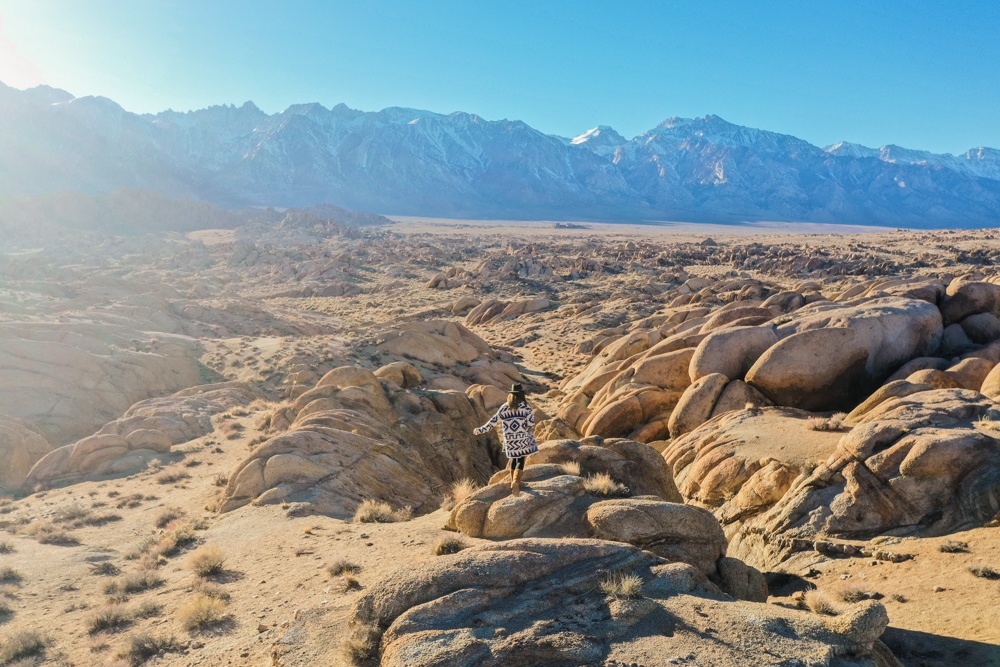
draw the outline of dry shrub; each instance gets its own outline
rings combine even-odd
[[[584,490],[592,495],[607,497],[614,496],[622,496],[628,494],[628,488],[622,484],[618,483],[607,473],[597,473],[584,479]]]
[[[38,522],[30,525],[27,529],[27,533],[33,536],[38,543],[62,546],[74,546],[80,543],[78,539],[70,533],[64,529],[56,526],[49,522]]]
[[[639,598],[642,594],[643,581],[641,577],[635,574],[620,572],[612,572],[600,579],[600,589],[608,596],[619,598]]]
[[[176,472],[165,472],[161,473],[154,478],[156,482],[162,485],[173,484],[190,478],[189,474],[182,471]]]
[[[50,640],[38,632],[31,630],[18,630],[9,635],[0,642],[0,665],[11,665],[18,661],[25,660],[43,655]]]
[[[156,617],[161,615],[163,608],[161,605],[151,601],[141,602],[135,610],[134,614],[136,618],[141,618],[143,619]]]
[[[14,546],[10,542],[4,541],[0,541],[0,554],[9,554],[14,552],[15,550]]]
[[[161,556],[164,558],[169,558],[175,555],[183,548],[191,544],[197,539],[194,533],[194,527],[188,523],[175,523],[169,525],[159,540],[149,549],[149,554],[156,562]]]
[[[581,472],[581,466],[579,462],[575,461],[569,461],[561,464],[560,466],[563,472],[568,475],[580,476]]]
[[[834,592],[837,597],[844,602],[852,604],[865,600],[876,600],[881,599],[885,596],[875,591],[869,590],[853,584],[847,584],[836,588]]]
[[[340,576],[346,574],[355,574],[361,571],[362,567],[345,559],[341,559],[331,564],[328,568],[328,572],[333,576]]]
[[[977,565],[971,566],[967,569],[971,574],[977,577],[992,580],[1000,579],[1000,572],[988,565],[984,564]]]
[[[156,498],[152,496],[145,496],[139,493],[121,497],[116,503],[115,507],[118,509],[133,509],[141,505],[144,501],[151,500],[155,500]],[[112,497],[110,492],[108,497]]]
[[[152,658],[162,653],[183,651],[183,646],[173,637],[158,637],[145,633],[141,633],[130,637],[127,647],[118,657],[126,660],[131,667],[139,667]]]
[[[939,546],[939,551],[945,553],[969,553],[969,545],[965,542],[961,541],[949,540]]]
[[[118,632],[132,624],[134,620],[133,614],[129,611],[119,605],[112,605],[96,611],[90,615],[86,622],[86,627],[88,634],[93,635],[103,632]]]
[[[14,613],[13,609],[7,604],[3,602],[0,602],[0,623],[5,623],[10,620]]]
[[[449,536],[443,538],[437,542],[433,549],[433,553],[438,556],[458,553],[460,551],[469,547],[461,538],[453,536]]]
[[[103,561],[105,562],[94,563],[90,566],[92,574],[100,576],[116,576],[120,574],[120,567],[109,561]]]
[[[21,583],[24,577],[17,571],[11,567],[7,566],[7,567],[0,568],[0,584],[17,585]]]
[[[379,636],[376,630],[372,628],[362,627],[354,630],[348,638],[344,640],[341,648],[345,656],[349,662],[356,665],[360,665],[376,656],[379,642]]]
[[[839,412],[829,417],[815,416],[807,419],[807,429],[818,431],[840,431],[846,428],[844,421],[847,417],[847,413]]]
[[[825,615],[833,616],[839,614],[840,609],[837,605],[826,592],[814,589],[805,592],[804,599],[805,606],[815,613]]]
[[[225,602],[229,602],[231,598],[230,594],[219,584],[209,582],[199,579],[194,586],[194,591],[207,597]]]
[[[178,519],[184,516],[185,513],[181,509],[174,507],[166,508],[157,516],[154,526],[158,529],[162,529]]]
[[[199,593],[191,600],[180,608],[177,613],[178,619],[184,629],[193,633],[209,628],[223,621],[226,617],[225,602],[219,599],[208,596],[203,593]]]
[[[217,474],[212,483],[217,487],[225,487],[228,483],[228,476],[224,474]]]
[[[442,509],[450,510],[474,493],[479,487],[473,480],[466,478],[452,484],[442,503]]]
[[[77,521],[87,518],[90,514],[90,510],[77,503],[74,503],[55,511],[52,516],[53,523],[65,523]]]
[[[390,523],[410,520],[412,517],[412,508],[406,507],[399,509],[393,509],[388,503],[372,500],[365,500],[358,507],[353,518],[354,523]]]
[[[200,577],[204,578],[214,576],[223,572],[226,558],[225,552],[221,547],[214,545],[210,545],[201,548],[192,554],[188,561],[188,567]]]

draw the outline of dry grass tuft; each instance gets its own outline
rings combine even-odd
[[[447,536],[437,542],[433,549],[433,553],[438,556],[445,555],[454,554],[469,547],[461,538],[453,536]]]
[[[835,602],[826,592],[817,589],[813,589],[805,592],[804,598],[804,602],[807,608],[817,614],[834,616],[840,614],[840,609]]]
[[[378,633],[373,628],[358,628],[344,641],[341,647],[344,655],[351,664],[359,665],[376,657],[379,643]]]
[[[161,473],[154,478],[157,483],[163,485],[176,483],[190,478],[190,474],[180,471],[178,472],[165,472]]]
[[[598,473],[587,477],[584,481],[584,490],[592,495],[607,497],[616,496],[625,496],[628,492],[628,488],[612,479],[608,473]]]
[[[90,615],[86,622],[86,627],[88,634],[93,635],[104,632],[114,633],[118,632],[132,624],[134,620],[133,614],[119,605],[112,605],[96,611]]]
[[[38,657],[43,655],[50,640],[38,632],[30,630],[18,630],[9,635],[0,642],[0,665],[12,665],[16,662]],[[36,664],[33,662],[25,664]]]
[[[807,419],[807,426],[810,430],[821,431],[841,431],[847,428],[844,423],[847,414],[842,412],[838,412],[829,417],[815,416]]]
[[[971,566],[967,568],[970,573],[977,577],[992,580],[1000,579],[1000,572],[988,565],[984,564],[978,564],[980,565]]]
[[[14,546],[10,542],[4,541],[0,541],[0,554],[9,554],[14,552],[15,550]]]
[[[56,526],[49,522],[37,522],[28,526],[26,529],[27,534],[33,536],[38,543],[62,546],[74,546],[80,544],[79,540],[65,529]]]
[[[479,487],[472,479],[466,478],[454,483],[450,489],[449,496],[454,503],[456,505],[472,495]]]
[[[210,545],[201,548],[192,554],[188,561],[188,567],[200,577],[205,578],[217,575],[224,571],[224,566],[226,558],[225,552],[221,547],[214,545]]]
[[[90,566],[92,574],[100,576],[116,576],[120,574],[120,567],[109,561],[103,561],[105,562],[94,563]]]
[[[198,579],[194,587],[195,592],[223,602],[229,602],[231,598],[230,594],[220,585],[215,583],[211,583],[201,579]]]
[[[162,529],[166,527],[170,524],[184,516],[184,511],[175,507],[171,507],[163,510],[157,517],[154,525],[158,529]]]
[[[408,507],[394,510],[388,503],[372,500],[365,500],[358,507],[353,518],[354,523],[390,523],[410,520],[412,517],[412,508]]]
[[[962,541],[948,540],[939,546],[939,551],[945,553],[969,553],[969,547],[968,543]]]
[[[8,566],[6,567],[0,568],[0,584],[13,585],[19,585],[23,580],[23,576],[13,568]]]
[[[134,573],[127,575],[118,581],[108,583],[104,588],[104,593],[110,597],[120,600],[127,599],[128,595],[139,593],[160,587],[165,583],[165,580],[151,571],[141,571],[143,572]]]
[[[641,577],[635,574],[620,572],[613,572],[600,579],[600,589],[608,596],[619,598],[639,598],[642,594],[643,581]]]
[[[154,544],[149,550],[149,554],[154,560],[158,560],[161,556],[164,558],[169,558],[175,555],[183,548],[195,542],[196,538],[194,531],[194,526],[188,523],[175,523],[169,525],[159,541]]]
[[[127,647],[118,657],[126,660],[130,667],[139,667],[152,658],[163,653],[183,651],[183,647],[173,636],[165,637],[158,637],[145,633],[141,633],[130,637]]]
[[[878,592],[866,589],[856,585],[849,584],[838,587],[834,592],[837,597],[844,602],[852,604],[865,600],[875,600],[882,599],[884,596]]]
[[[328,572],[333,576],[339,576],[347,574],[356,574],[360,572],[362,568],[358,564],[342,559],[331,564],[328,568]]]
[[[581,475],[581,466],[579,462],[575,461],[569,461],[561,464],[560,466],[563,472],[568,475],[579,476]]]
[[[184,629],[192,633],[209,628],[222,622],[227,616],[225,609],[225,602],[219,599],[211,597],[203,593],[199,593],[198,595],[180,608],[177,613],[178,619]]]

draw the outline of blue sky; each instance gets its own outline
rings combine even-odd
[[[328,2],[241,0],[0,0],[0,80],[19,88],[46,83],[77,95],[102,94],[132,111],[181,110],[251,100],[267,112],[280,111],[292,103],[318,101],[329,107],[340,102],[365,111],[403,105],[443,112],[470,111],[489,119],[518,118],[545,132],[571,136],[597,124],[609,124],[629,138],[672,116],[719,115],[732,122],[792,134],[820,145],[846,140],[877,146],[888,143],[955,154],[980,145],[1000,146],[1000,3],[969,0],[956,3],[909,1],[577,2],[378,1]]]

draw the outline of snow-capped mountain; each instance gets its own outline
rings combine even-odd
[[[299,104],[270,116],[249,102],[182,113],[132,114],[104,97],[77,97],[45,86],[21,92],[0,84],[0,195],[32,195],[63,191],[108,192],[124,188],[144,188],[175,197],[183,195],[231,207],[249,205],[298,206],[325,203],[383,213],[437,216],[614,220],[654,219],[715,221],[766,220],[811,221],[918,226],[976,226],[1000,224],[1000,150],[979,147],[957,157],[886,146],[877,149],[844,142],[823,149],[792,136],[734,125],[716,116],[690,119],[672,118],[629,141],[608,126],[598,126],[571,139],[546,135],[517,120],[489,121],[469,113],[442,114],[401,107],[366,113],[341,105]]]

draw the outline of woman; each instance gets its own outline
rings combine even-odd
[[[523,477],[525,457],[539,450],[534,435],[535,420],[533,411],[527,403],[522,385],[513,384],[507,401],[487,423],[473,431],[477,435],[483,435],[499,422],[502,429],[503,451],[510,461],[510,483],[512,495],[519,496],[521,478]]]

